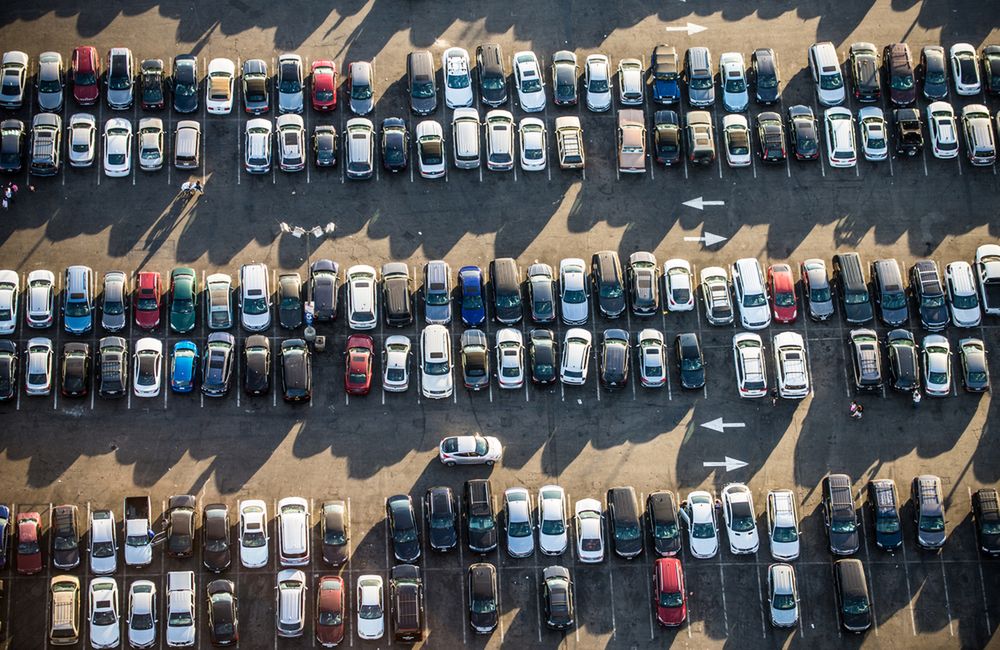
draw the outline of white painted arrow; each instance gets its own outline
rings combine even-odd
[[[688,236],[684,237],[684,241],[703,242],[706,247],[713,246],[727,239],[726,237],[718,235],[705,231],[703,235],[699,237],[693,236]]]
[[[723,433],[726,428],[744,428],[746,423],[740,422],[724,422],[723,418],[720,417],[702,424],[701,426],[720,433]]]
[[[721,206],[725,205],[725,201],[717,200],[705,200],[700,196],[693,199],[683,202],[682,205],[699,210],[703,210],[705,206]]]
[[[707,461],[703,462],[703,467],[722,467],[727,472],[746,467],[748,463],[726,456],[724,461]]]
[[[668,26],[664,29],[669,32],[687,32],[688,36],[705,31],[708,28],[692,23],[688,22],[682,26]]]

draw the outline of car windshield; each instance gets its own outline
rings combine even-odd
[[[173,627],[185,627],[193,625],[193,619],[190,612],[169,612],[168,626]]]
[[[73,76],[73,84],[77,86],[87,86],[94,85],[97,81],[95,73],[91,71],[77,71]]]
[[[824,74],[820,76],[820,88],[823,90],[836,90],[843,87],[843,79],[839,72],[832,74]]]
[[[393,382],[402,382],[406,377],[406,371],[402,368],[387,368],[385,375],[386,381]]]
[[[175,313],[186,314],[192,313],[194,310],[194,303],[192,299],[188,298],[175,298],[172,303],[172,308]]]
[[[867,598],[864,596],[856,596],[846,598],[843,605],[844,611],[850,614],[858,615],[867,613],[869,610],[869,604]]]
[[[452,530],[454,526],[454,515],[450,514],[443,514],[435,515],[430,518],[430,528],[437,530]]]
[[[443,291],[429,291],[426,295],[426,304],[433,306],[444,306],[449,304],[450,299],[447,293]]]
[[[38,81],[38,91],[44,93],[53,93],[61,91],[61,85],[58,79],[47,79]]]
[[[434,84],[430,82],[414,84],[412,88],[412,96],[415,98],[427,99],[435,97],[436,94]]]
[[[731,525],[732,530],[738,532],[748,532],[754,530],[755,526],[754,517],[747,515],[745,516],[734,516]]]
[[[492,530],[495,526],[495,521],[493,517],[487,516],[474,516],[469,518],[468,523],[469,529],[472,531],[485,531]]]
[[[507,309],[512,308],[516,308],[520,306],[520,295],[517,293],[513,293],[509,294],[496,294],[496,304],[498,308],[503,308]]]
[[[831,292],[829,288],[815,288],[810,290],[810,302],[820,303],[829,302],[831,299]]]
[[[546,519],[542,521],[541,529],[541,533],[547,535],[560,535],[564,533],[566,529],[563,521],[558,519]]]
[[[975,294],[959,295],[961,294],[953,294],[952,301],[953,306],[958,309],[974,309],[978,307],[978,296]]]
[[[39,546],[37,541],[20,541],[17,546],[18,555],[32,555],[40,552]]]
[[[220,538],[207,538],[205,545],[205,550],[212,552],[224,552],[228,547],[228,540],[225,536]]]
[[[373,94],[371,86],[366,84],[353,84],[351,90],[351,98],[357,100],[367,100],[372,98]]]
[[[774,89],[778,87],[778,82],[777,77],[770,75],[759,75],[757,78],[757,87],[763,89]]]
[[[315,90],[315,98],[320,101],[329,101],[333,99],[334,95],[333,90]]]
[[[215,632],[216,637],[224,638],[230,636],[234,633],[234,627],[232,623],[222,622],[218,622],[220,623],[215,623],[213,627]]]
[[[532,536],[532,528],[529,522],[525,521],[509,521],[507,528],[507,533],[508,537],[515,537],[520,538]]]
[[[196,86],[192,83],[187,83],[177,82],[174,87],[174,95],[186,97],[193,96],[196,92]]]
[[[417,532],[415,528],[407,528],[405,529],[397,529],[394,531],[393,538],[394,542],[399,543],[399,544],[413,542],[417,540]]]
[[[301,85],[297,77],[291,76],[287,74],[280,82],[279,87],[280,92],[285,93],[297,93],[301,91]]]
[[[852,517],[851,519],[835,518],[831,523],[830,527],[833,532],[841,534],[849,534],[855,532],[857,525],[856,520]]]
[[[359,618],[367,620],[376,620],[382,618],[382,610],[379,605],[371,604],[362,604],[358,612]]]
[[[911,90],[914,86],[914,79],[912,75],[903,75],[901,76],[893,76],[891,80],[891,87],[895,90]]]
[[[796,608],[796,600],[794,595],[790,594],[775,594],[772,601],[772,608],[779,610],[791,610]]]
[[[925,296],[921,301],[921,305],[925,307],[931,308],[942,307],[944,306],[944,295],[937,295],[935,296]]]
[[[761,294],[746,294],[743,299],[742,304],[745,307],[758,307],[765,306],[767,302],[766,297],[763,293]]]
[[[588,88],[589,92],[594,93],[604,93],[609,91],[609,85],[607,79],[591,79]]]
[[[362,371],[351,371],[349,374],[349,383],[353,385],[358,384],[364,384],[367,380],[367,374]]]
[[[249,548],[257,548],[264,547],[267,542],[266,538],[263,532],[255,531],[249,531],[243,533],[242,540],[242,546]]]
[[[919,527],[922,532],[941,532],[945,530],[945,522],[943,517],[938,515],[933,516],[924,516],[920,517],[920,522]]]
[[[248,298],[243,301],[243,313],[251,315],[260,315],[268,312],[268,307],[267,300],[262,297],[260,298]]]
[[[424,363],[424,370],[426,374],[433,375],[444,375],[449,373],[450,371],[449,363],[447,361],[439,362],[431,362],[429,361]]]
[[[156,75],[148,75],[144,77],[142,97],[145,102],[158,102],[162,100],[163,96],[162,89],[159,83],[159,77]]]
[[[798,532],[796,528],[792,527],[775,527],[772,532],[772,541],[780,543],[791,543],[798,540]]]
[[[743,93],[746,89],[746,81],[742,78],[731,78],[726,81],[725,88],[727,92],[734,93]]]
[[[448,88],[455,89],[459,89],[468,88],[470,85],[470,79],[469,74],[464,74],[450,75],[446,75],[446,80]]]
[[[690,78],[689,85],[691,89],[702,90],[708,90],[712,88],[714,84],[714,82],[710,74],[705,76],[698,76]]]
[[[112,557],[115,555],[115,549],[112,542],[97,542],[92,545],[92,549],[91,553],[92,557],[100,558],[102,559]],[[148,539],[148,536],[143,538]]]
[[[674,608],[683,606],[684,602],[684,597],[682,593],[678,592],[660,592],[658,600],[658,605],[662,607],[667,607]]]
[[[144,311],[152,311],[158,309],[158,303],[155,297],[142,297],[137,300],[136,306],[139,310]]]
[[[876,531],[882,533],[893,534],[899,532],[900,528],[900,523],[898,518],[894,516],[882,516],[876,518]]]
[[[703,363],[700,357],[695,357],[691,358],[685,357],[681,357],[681,369],[687,371],[694,371],[701,370],[703,366]]]
[[[1000,521],[983,521],[981,525],[981,530],[982,534],[987,535],[1000,535]]]
[[[111,90],[127,90],[131,88],[132,81],[130,76],[126,75],[112,75],[108,74],[108,85]]]
[[[539,362],[535,362],[533,369],[533,373],[536,379],[549,379],[555,376],[555,369],[553,364]]]
[[[153,625],[153,618],[151,613],[144,613],[138,614],[134,613],[130,618],[129,627],[136,630],[143,630],[143,631],[152,629]]]
[[[496,601],[493,599],[472,599],[470,605],[472,612],[481,614],[494,613],[497,609]]]
[[[621,298],[624,292],[623,286],[619,284],[603,283],[600,286],[600,297],[611,299]]]
[[[319,624],[325,626],[334,626],[341,625],[343,621],[342,613],[323,610],[319,613],[318,622]]]
[[[573,82],[559,83],[556,84],[555,95],[557,99],[565,101],[573,100],[576,95],[576,85],[574,80]]]
[[[563,301],[570,304],[581,304],[586,302],[587,296],[584,290],[566,290],[563,295]]]
[[[424,137],[419,140],[421,158],[424,164],[429,165],[437,165],[443,163],[443,149],[440,141],[435,137]]]
[[[67,301],[65,305],[65,315],[71,317],[86,317],[90,312],[90,308],[86,301]]]
[[[711,539],[716,536],[715,529],[713,525],[709,523],[694,523],[691,527],[691,537],[698,539]]]
[[[280,304],[280,308],[284,310],[294,310],[299,308],[301,304],[300,299],[294,296],[286,296],[281,299]]]
[[[76,549],[78,546],[78,541],[74,535],[69,537],[65,536],[55,536],[53,539],[53,546],[54,550],[65,551]]]
[[[845,293],[844,298],[845,304],[861,304],[866,303],[870,300],[867,291],[850,291]]]
[[[383,160],[385,164],[394,165],[400,165],[405,162],[405,150],[400,146],[387,143],[383,148]]]
[[[117,617],[114,611],[110,609],[104,609],[93,612],[92,624],[99,626],[108,626],[117,624]]]
[[[520,86],[522,92],[528,93],[532,93],[537,92],[541,90],[541,81],[537,78],[532,78],[528,79],[522,79]]]
[[[776,293],[774,298],[776,306],[783,307],[795,307],[795,299],[794,294],[782,292],[783,293]]]
[[[928,384],[941,385],[948,383],[948,372],[928,372],[927,377]]]
[[[614,536],[617,541],[633,541],[639,539],[641,535],[641,528],[633,523],[621,523],[614,526]]]
[[[174,534],[169,537],[168,546],[171,550],[182,552],[186,551],[192,547],[192,537],[186,534]]]
[[[678,533],[678,528],[675,522],[657,522],[654,527],[653,534],[656,539],[667,540],[675,538]]]

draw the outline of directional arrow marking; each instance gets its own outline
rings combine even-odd
[[[705,200],[700,196],[693,199],[683,202],[682,205],[699,210],[703,210],[705,206],[720,206],[725,205],[725,201],[719,200]]]
[[[701,426],[720,433],[723,433],[726,428],[744,428],[746,423],[740,422],[724,422],[723,418],[720,417],[702,424]]]
[[[703,467],[722,467],[727,472],[746,467],[748,463],[726,456],[724,461],[703,461]]]
[[[706,247],[715,245],[727,239],[726,237],[718,235],[705,231],[701,237],[689,236],[684,237],[684,241],[703,242]]]
[[[665,31],[676,32],[687,32],[688,36],[706,31],[707,27],[688,22],[682,26],[669,26],[665,27]]]

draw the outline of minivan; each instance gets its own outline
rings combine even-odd
[[[986,166],[993,165],[996,159],[996,149],[989,109],[985,106],[980,104],[971,104],[962,108],[962,125],[965,137],[966,149],[970,164],[976,166]]]
[[[810,70],[816,89],[818,101],[825,106],[834,106],[843,103],[846,97],[845,87],[838,56],[834,45],[830,42],[820,42],[810,46],[808,57]]]
[[[419,567],[411,564],[403,564],[392,567],[390,577],[390,597],[394,634],[395,640],[413,643],[424,638],[424,593]]]
[[[464,482],[464,505],[462,514],[465,524],[469,549],[473,552],[483,554],[496,549],[498,543],[497,524],[494,509],[491,484],[489,479],[475,479]]]
[[[94,273],[90,267],[78,265],[67,267],[65,274],[65,296],[62,309],[64,318],[64,329],[71,334],[83,334],[90,331],[93,325],[94,295]]]
[[[605,318],[614,319],[620,317],[626,309],[626,300],[624,282],[625,281],[619,257],[616,251],[609,250],[595,252],[592,257],[591,266],[593,281],[591,285],[596,293],[595,297],[600,311]]]
[[[941,479],[935,475],[919,475],[913,479],[911,488],[912,492],[914,520],[917,528],[917,543],[919,547],[929,550],[940,549],[944,544],[946,539],[944,498]]]
[[[482,102],[490,107],[497,107],[507,102],[507,85],[503,54],[499,44],[488,43],[478,46],[476,56],[480,82],[480,91]]]
[[[625,559],[633,559],[642,553],[643,547],[642,530],[640,521],[639,507],[634,488],[630,486],[609,488],[606,497],[609,527],[616,554]]]
[[[846,474],[829,474],[823,480],[822,485],[824,522],[828,532],[830,551],[836,555],[851,555],[857,552],[859,547],[858,520],[853,496],[851,479]]]
[[[201,127],[199,122],[192,120],[183,120],[178,123],[175,131],[174,156],[174,164],[177,169],[197,169],[200,164]]]
[[[282,566],[296,566],[309,564],[310,554],[311,518],[308,501],[300,497],[287,497],[280,500],[277,504],[277,519],[279,559]]]
[[[413,314],[410,287],[409,269],[405,263],[393,262],[384,264],[382,268],[382,281],[384,313],[386,324],[391,327],[404,327],[410,325],[413,321]]]
[[[522,311],[520,287],[521,274],[517,262],[512,258],[500,258],[490,261],[489,271],[495,317],[497,321],[506,325],[511,325],[520,321],[522,317]]]
[[[848,323],[856,324],[868,322],[873,319],[873,310],[860,255],[855,252],[836,254],[833,258],[833,268],[839,287],[839,297],[845,317]]]
[[[844,559],[834,562],[834,572],[838,614],[842,626],[848,631],[858,633],[865,631],[870,627],[872,618],[871,608],[863,563],[857,559]]]
[[[455,166],[460,169],[473,169],[480,167],[480,125],[479,114],[475,108],[463,107],[454,110],[452,123]]]
[[[424,270],[424,280],[423,289],[425,305],[425,320],[427,324],[447,324],[451,322],[451,302],[452,284],[451,269],[447,262],[440,260],[434,260],[427,263]]]
[[[68,575],[60,575],[52,578],[50,582],[50,598],[51,624],[49,629],[48,640],[51,645],[74,645],[79,642],[80,634],[80,582],[77,577]]]
[[[267,266],[262,263],[253,263],[243,265],[240,270],[240,296],[239,303],[241,315],[241,325],[248,331],[255,332],[262,331],[270,327],[271,320],[270,311],[271,304],[269,274]]]
[[[691,47],[685,52],[684,69],[684,74],[688,87],[688,96],[690,105],[694,107],[707,107],[713,105],[715,100],[715,93],[714,76],[711,53],[708,47]]]
[[[409,53],[407,60],[408,90],[410,97],[410,104],[411,110],[414,114],[424,116],[432,114],[437,109],[437,94],[434,63],[433,57],[429,51],[423,50]]]
[[[884,324],[890,327],[896,327],[904,325],[909,320],[908,305],[908,300],[899,265],[895,259],[877,259],[872,263],[871,274],[875,291],[875,301],[879,308],[879,315]]]

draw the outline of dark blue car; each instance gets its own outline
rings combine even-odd
[[[671,104],[676,103],[680,100],[679,74],[677,54],[674,46],[660,44],[654,48],[652,56],[650,69],[652,80],[652,93],[653,101],[659,104]]]
[[[459,280],[461,288],[461,315],[463,323],[467,326],[477,326],[483,323],[486,317],[484,294],[484,283],[482,270],[476,266],[465,266],[459,270]]]
[[[188,340],[183,340],[175,343],[171,357],[171,370],[170,374],[171,388],[175,393],[188,393],[193,391],[197,375],[199,354],[196,344]]]
[[[8,541],[10,533],[10,511],[8,506],[0,504],[0,568],[6,567],[7,561],[7,557]]]

